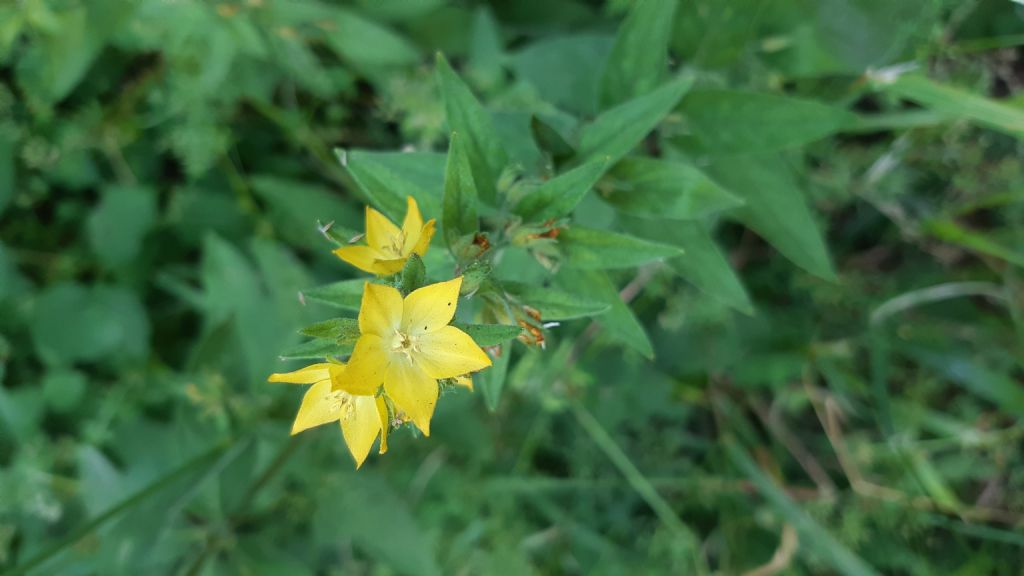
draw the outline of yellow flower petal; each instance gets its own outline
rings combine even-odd
[[[315,384],[308,389],[304,397],[291,431],[292,436],[313,427],[338,420],[340,415],[341,403],[338,395],[344,393],[332,392],[331,380],[325,380]]]
[[[341,366],[328,363],[319,363],[310,365],[295,371],[286,373],[277,373],[271,374],[268,378],[268,382],[272,382],[302,384],[312,384],[330,379],[330,370],[332,366]]]
[[[456,385],[462,386],[469,389],[470,391],[474,390],[472,377],[469,375],[465,375],[461,376],[458,376],[454,378]]]
[[[448,324],[453,318],[457,305],[457,301],[462,281],[461,276],[449,281],[428,285],[414,291],[405,298],[403,313],[401,321],[401,331],[411,336],[416,336],[440,329]]]
[[[403,268],[408,258],[402,257],[404,258],[390,259],[379,259],[375,261],[375,271],[374,273],[380,276],[388,276],[400,272]]]
[[[430,428],[430,422],[438,396],[438,386],[436,380],[430,377],[419,367],[402,360],[398,360],[391,363],[387,373],[385,384],[385,390],[398,409],[405,413],[422,432],[425,436],[429,436]]]
[[[379,454],[383,454],[387,452],[387,438],[390,425],[388,414],[388,409],[385,400],[383,396],[377,396],[375,399],[377,411],[381,427],[381,440],[379,448]]]
[[[380,264],[381,258],[381,254],[375,249],[368,246],[344,246],[334,250],[333,253],[342,260],[350,264],[363,271],[379,275],[387,275],[387,272],[383,272]]]
[[[393,287],[377,284],[365,283],[358,319],[358,323],[361,334],[371,334],[387,338],[391,338],[400,324],[402,318],[403,302],[401,294]]]
[[[371,207],[367,206],[365,215],[367,245],[372,248],[378,251],[382,251],[394,245],[394,241],[399,237],[401,231],[384,215]]]
[[[384,341],[377,335],[364,333],[357,341],[352,355],[346,369],[341,388],[351,393],[361,395],[373,395],[385,381],[391,360],[384,348]]]
[[[407,256],[417,246],[424,225],[423,220],[416,201],[412,196],[407,196],[407,211],[402,225],[403,243],[401,249],[402,256]]]
[[[414,359],[431,378],[452,378],[485,368],[491,365],[491,359],[472,339],[469,335],[453,326],[445,326],[439,329],[420,336],[417,341],[417,351],[414,355]]]
[[[413,247],[412,251],[421,257],[424,256],[428,249],[432,238],[435,232],[435,219],[431,219],[422,227],[417,244]]]
[[[349,396],[347,405],[342,408],[341,421],[340,425],[348,448],[356,463],[357,470],[365,460],[382,427],[376,403],[376,399],[372,396]]]

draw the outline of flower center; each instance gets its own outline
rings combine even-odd
[[[417,352],[417,343],[415,338],[400,331],[396,331],[392,340],[391,349],[392,353],[401,353],[410,358],[413,353]]]
[[[339,412],[341,420],[348,420],[354,412],[354,404],[352,395],[342,390],[335,390],[330,393],[327,398],[332,412]]]
[[[391,237],[391,244],[383,247],[382,252],[388,253],[396,258],[402,257],[402,248],[405,242],[405,232],[403,231]]]

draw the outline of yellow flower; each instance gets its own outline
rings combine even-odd
[[[371,207],[366,206],[366,246],[344,246],[333,251],[338,257],[360,269],[381,276],[387,276],[401,271],[408,257],[414,253],[422,257],[427,251],[435,230],[435,219],[430,219],[425,225],[415,199],[410,196],[407,200],[407,211],[401,230],[385,216]]]
[[[292,436],[313,427],[340,420],[340,428],[358,469],[365,460],[377,436],[381,436],[379,453],[384,454],[387,450],[388,413],[384,398],[371,395],[357,395],[352,393],[353,389],[344,383],[350,379],[344,364],[321,363],[311,365],[293,372],[272,374],[267,381],[312,385],[306,392],[291,431]]]
[[[366,283],[358,320],[361,334],[356,344],[348,366],[347,379],[372,393],[380,384],[396,407],[429,437],[429,426],[438,395],[438,379],[457,377],[489,366],[491,362],[486,353],[464,332],[449,324],[455,314],[462,276],[450,281],[429,285],[412,292],[404,300],[398,290],[388,286]]]

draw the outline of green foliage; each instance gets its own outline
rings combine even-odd
[[[1021,558],[1024,334],[1024,162],[1020,8],[1011,2],[622,0],[467,3],[438,0],[285,1],[27,0],[0,5],[0,568],[3,574],[911,574],[1015,574]],[[335,424],[288,438],[303,387],[265,382],[269,374],[351,356],[365,282],[388,283],[405,292],[462,275],[456,323],[487,351],[493,366],[472,376],[473,392],[446,379],[429,439],[403,424],[391,431],[389,453],[353,472]],[[390,277],[368,278],[330,254],[339,246],[364,243],[364,204],[401,225],[409,195],[439,228],[430,249]]]

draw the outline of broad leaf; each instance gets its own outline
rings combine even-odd
[[[519,326],[496,324],[467,324],[455,323],[454,325],[464,331],[481,347],[489,347],[499,345],[514,339],[523,331]]]
[[[568,215],[600,178],[608,165],[607,160],[599,160],[592,161],[553,178],[536,188],[520,199],[514,211],[527,221],[539,222]]]
[[[452,69],[442,54],[437,55],[436,75],[444,102],[449,128],[464,140],[465,152],[471,168],[473,179],[476,183],[480,198],[486,202],[493,203],[496,197],[496,182],[507,161],[507,154],[503,148],[490,116],[463,81]]]
[[[349,344],[354,345],[360,334],[357,320],[353,318],[333,318],[304,327],[298,332],[302,335],[313,338],[333,341],[339,344]]]
[[[578,158],[580,163],[606,157],[613,163],[626,155],[652,131],[676,105],[693,84],[693,78],[688,75],[678,77],[661,87],[645,95],[627,101],[601,114],[591,123],[583,127]]]
[[[631,218],[623,218],[621,222],[625,229],[638,236],[678,246],[685,250],[685,255],[669,259],[667,263],[670,268],[709,296],[746,314],[753,314],[753,308],[745,289],[730,265],[728,260],[718,247],[703,222],[656,222]]]
[[[537,310],[544,321],[560,321],[599,315],[608,311],[609,305],[605,303],[553,288],[512,282],[503,282],[502,286],[505,292],[511,296],[515,302]]]
[[[397,223],[401,222],[406,210],[406,196],[414,197],[426,218],[432,217],[440,211],[445,169],[445,158],[442,154],[423,152],[373,152],[360,150],[336,151],[340,159],[371,204]]]
[[[367,281],[362,279],[355,279],[351,280],[345,280],[301,291],[301,297],[307,300],[321,303],[347,310],[358,311],[360,307],[364,287]]]
[[[336,52],[340,58],[366,73],[380,73],[380,68],[391,68],[416,64],[420,59],[420,55],[414,45],[394,32],[349,10],[338,7],[333,10],[334,15],[333,24],[335,28],[324,35],[327,46]]]
[[[710,172],[714,178],[729,190],[746,201],[746,205],[736,212],[739,219],[764,238],[795,264],[826,280],[835,280],[835,275],[823,237],[807,203],[784,159],[774,155],[762,156],[746,156],[741,159],[718,159],[710,167]],[[742,160],[742,169],[737,169],[736,164]]]
[[[653,359],[654,351],[651,342],[642,325],[627,303],[623,302],[617,289],[604,271],[596,270],[571,270],[559,275],[558,281],[567,291],[608,304],[609,310],[595,320],[603,327],[605,333],[613,339],[636,351],[648,359]]]
[[[725,190],[697,168],[688,164],[651,158],[636,157],[624,159],[613,170],[612,177],[617,180],[616,185],[602,198],[622,213],[645,218],[691,220],[740,206],[745,202],[741,199]]]
[[[766,93],[728,90],[695,90],[686,95],[680,107],[701,148],[712,153],[735,154],[767,152],[797,147],[837,132],[856,123],[856,116],[845,110],[810,100]]]
[[[474,234],[479,230],[477,206],[477,189],[467,154],[464,147],[464,138],[457,134],[452,134],[446,168],[442,216],[441,221],[442,233],[449,248],[455,257],[460,238]]]
[[[628,235],[602,230],[574,226],[563,231],[557,238],[566,266],[583,269],[603,269],[630,268],[658,260],[683,255],[683,250],[670,245],[652,242]]]
[[[666,73],[668,64],[668,48],[676,6],[676,0],[637,0],[619,30],[611,53],[606,63],[602,83],[601,101],[604,107],[612,106],[649,92],[658,86]]]

